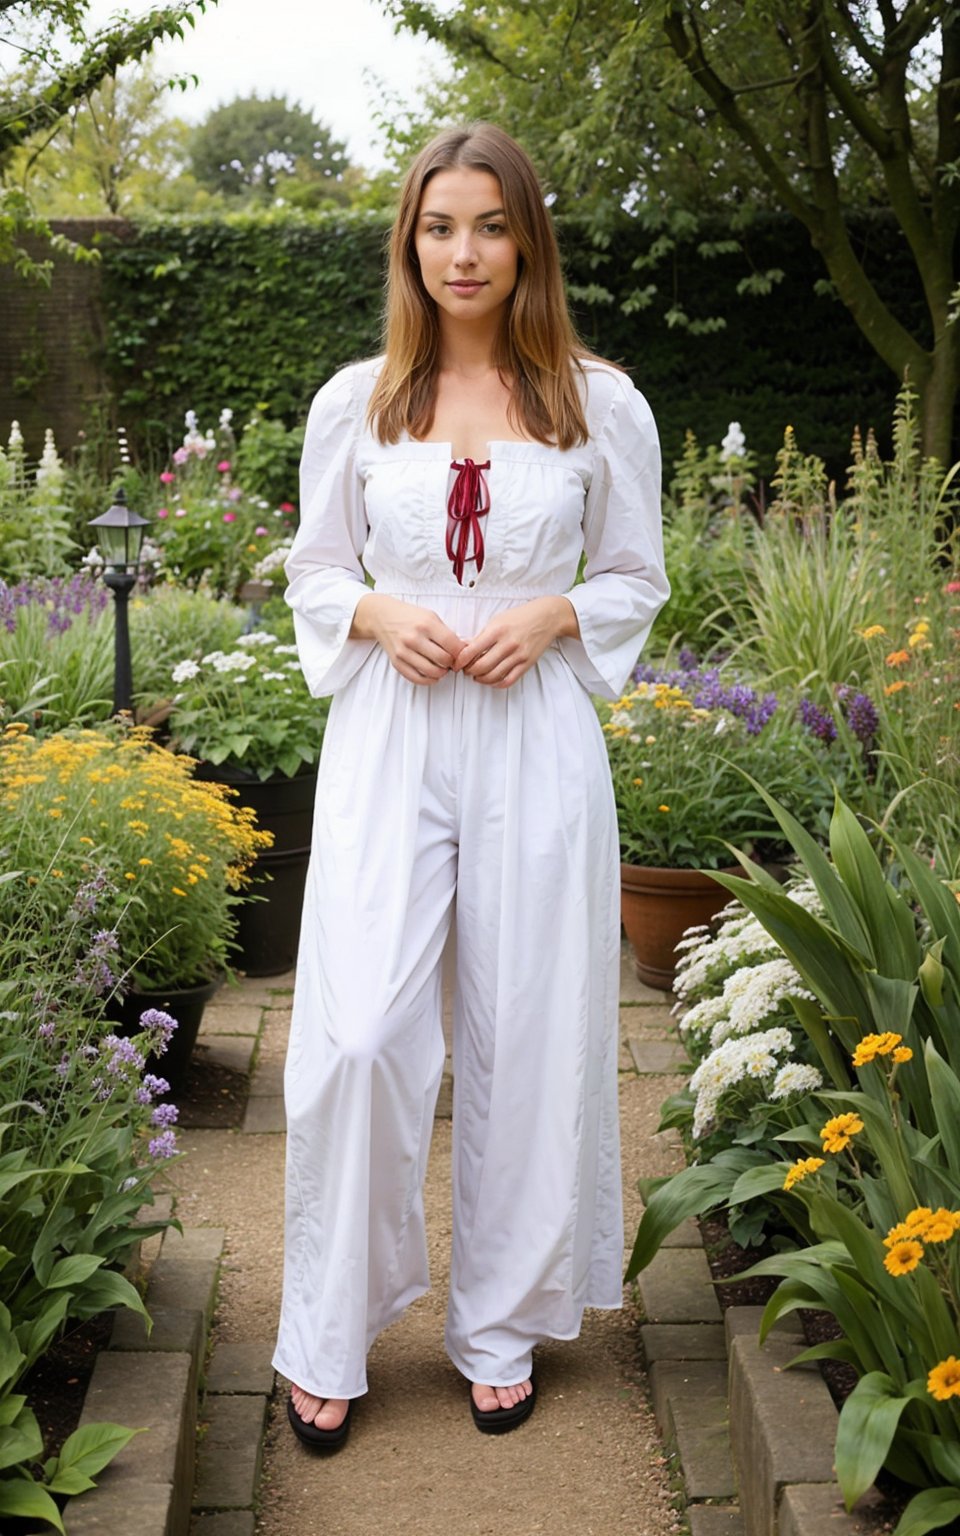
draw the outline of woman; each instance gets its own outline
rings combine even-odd
[[[496,1433],[520,1424],[533,1408],[532,1348],[542,1339],[576,1337],[584,1308],[621,1305],[622,1232],[617,1111],[619,920],[617,829],[606,753],[590,693],[618,697],[668,588],[661,561],[658,439],[648,407],[623,373],[584,352],[569,323],[554,236],[530,159],[501,129],[481,124],[440,134],[414,161],[404,185],[390,253],[385,357],[343,369],[319,391],[310,413],[302,463],[302,522],[286,567],[303,670],[315,695],[335,693],[324,741],[285,1084],[289,1130],[284,1301],[274,1365],[294,1383],[287,1410],[293,1430],[315,1449],[336,1449],[347,1437],[351,1401],[366,1391],[365,1357],[375,1337],[428,1287],[421,1189],[443,1060],[439,964],[454,909],[458,936],[454,1020],[454,1232],[445,1347],[470,1386],[477,1428]],[[574,585],[585,548],[585,581]]]

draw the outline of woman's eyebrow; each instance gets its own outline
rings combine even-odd
[[[425,210],[420,216],[422,218],[434,218],[452,221],[453,216],[447,213],[443,213],[436,211]],[[498,215],[504,215],[504,208],[496,208],[482,213],[475,216],[475,221],[482,221]]]

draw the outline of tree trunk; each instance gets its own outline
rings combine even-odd
[[[924,378],[910,380],[918,390],[922,432],[923,453],[927,457],[936,457],[945,470],[952,465],[955,453],[954,436],[954,423],[960,377],[960,355],[955,325],[947,325],[937,342],[929,368]]]

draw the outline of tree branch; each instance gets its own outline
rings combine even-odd
[[[942,22],[942,51],[940,75],[936,91],[937,131],[936,167],[941,168],[960,160],[960,16],[953,12]],[[942,249],[952,251],[960,223],[960,181],[954,180],[948,184],[939,174],[933,178],[932,219],[935,234]]]
[[[0,103],[0,157],[39,131],[54,124],[74,105],[88,96],[106,76],[113,74],[125,62],[142,57],[159,38],[182,35],[182,26],[195,9],[204,10],[209,0],[181,0],[166,10],[155,9],[130,26],[99,34],[93,39],[75,63],[67,67],[34,97]]]
[[[835,0],[834,7],[840,25],[855,50],[867,65],[875,72],[879,69],[881,55],[869,43],[865,36],[858,27],[850,11],[846,0]]]

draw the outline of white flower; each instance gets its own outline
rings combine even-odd
[[[218,673],[228,673],[232,672],[243,673],[256,666],[256,658],[245,651],[234,651],[227,654],[221,653],[213,653],[212,664]]]
[[[171,678],[174,683],[180,684],[198,676],[200,671],[200,666],[194,660],[186,659],[176,664],[171,673]]]
[[[779,956],[756,965],[744,967],[732,973],[725,981],[721,999],[726,1017],[719,1020],[711,1034],[711,1044],[717,1046],[731,1035],[744,1034],[759,1027],[770,1016],[780,1010],[782,1004],[792,995],[815,1001],[814,995],[805,987],[799,974],[785,957]]]
[[[203,665],[212,665],[216,666],[218,661],[224,659],[224,652],[220,650],[216,650],[205,655],[201,659]]]
[[[232,409],[228,408],[222,408],[219,419],[219,425],[221,429],[225,430],[229,429],[232,421],[233,413]]]
[[[36,473],[36,486],[56,494],[62,484],[64,473],[62,462],[57,452],[52,428],[46,428],[44,446]]]
[[[95,544],[83,558],[80,563],[86,566],[92,571],[98,571],[104,566],[104,560],[97,546]]]
[[[277,637],[269,631],[263,630],[254,630],[239,637],[236,643],[239,647],[250,648],[264,646],[273,646],[277,644]]]
[[[691,1076],[689,1086],[695,1097],[692,1135],[698,1140],[714,1123],[720,1099],[724,1092],[747,1077],[759,1080],[777,1070],[777,1055],[789,1051],[793,1044],[790,1032],[782,1028],[776,1028],[725,1041],[702,1061]]]
[[[190,409],[185,412],[184,421],[189,433],[196,433],[198,420],[196,411]]]
[[[281,644],[276,647],[274,655],[287,655],[294,656],[298,655],[298,647],[294,644]]]
[[[737,420],[729,423],[727,432],[721,443],[721,457],[725,462],[732,458],[742,458],[746,450],[746,441],[740,424]]]
[[[286,682],[288,675],[284,672],[270,671],[265,671],[261,674],[264,680],[274,680]]]
[[[18,420],[12,420],[8,441],[8,448],[12,453],[16,453],[23,448],[24,441]]]
[[[815,1091],[821,1087],[823,1080],[819,1071],[812,1066],[797,1062],[787,1062],[779,1069],[769,1092],[770,1099],[775,1101],[784,1099],[790,1095]]]

